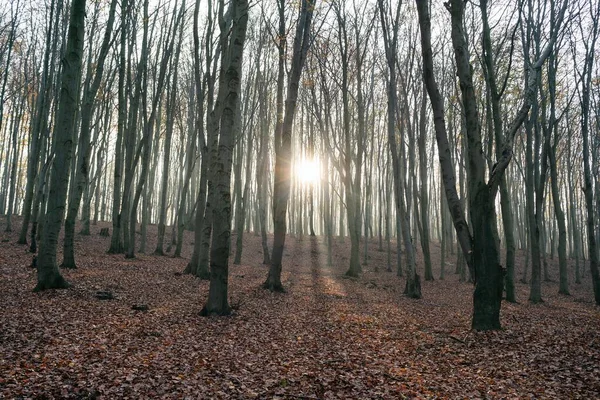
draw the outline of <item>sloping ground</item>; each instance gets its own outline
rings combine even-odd
[[[518,305],[503,303],[502,332],[478,333],[470,330],[471,285],[459,282],[451,265],[445,281],[423,282],[423,300],[403,298],[404,281],[385,270],[386,256],[373,241],[367,270],[359,280],[344,279],[349,241],[335,243],[333,268],[326,267],[326,252],[321,238],[288,238],[284,264],[285,294],[274,294],[259,288],[266,275],[258,236],[246,233],[243,265],[230,267],[230,298],[236,312],[231,317],[205,318],[198,316],[208,290],[208,283],[180,274],[189,259],[140,255],[132,261],[105,253],[110,240],[96,235],[106,224],[93,227],[93,236],[77,236],[78,270],[64,272],[73,289],[32,294],[36,278],[26,246],[15,245],[16,233],[1,236],[9,241],[0,244],[0,398],[74,399],[93,398],[289,399],[510,398],[597,398],[600,392],[600,311],[593,304],[589,274],[582,285],[571,284],[573,296],[559,296],[557,283],[544,283],[544,304],[534,306],[526,304],[528,286],[517,283]],[[94,298],[97,291],[110,290],[117,299],[104,301]],[[187,232],[184,255],[190,257],[192,235]],[[156,227],[150,227],[149,250],[155,247]],[[150,311],[133,311],[131,306],[147,304]],[[439,265],[439,247],[433,247],[434,262]],[[551,264],[551,272],[556,279],[556,265]]]

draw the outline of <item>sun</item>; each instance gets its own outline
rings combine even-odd
[[[318,159],[309,159],[303,158],[298,162],[296,170],[297,175],[301,182],[308,184],[315,183],[320,179],[320,164]]]

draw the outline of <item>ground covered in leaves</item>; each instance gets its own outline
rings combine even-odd
[[[289,399],[514,398],[598,398],[600,391],[600,311],[593,303],[589,271],[580,285],[571,283],[571,296],[559,296],[557,282],[544,282],[544,304],[527,304],[528,286],[517,282],[518,304],[502,304],[502,331],[482,333],[470,331],[472,285],[459,282],[450,263],[446,279],[423,283],[423,300],[412,300],[403,296],[404,280],[386,271],[387,253],[378,250],[376,240],[370,245],[369,260],[360,279],[344,279],[350,240],[336,240],[333,267],[326,267],[326,252],[322,238],[288,237],[284,261],[284,295],[259,289],[266,276],[259,237],[246,233],[242,265],[230,267],[230,297],[235,313],[229,317],[200,317],[209,283],[181,273],[190,257],[193,235],[187,232],[183,258],[150,255],[155,246],[156,227],[151,226],[147,253],[132,260],[106,253],[110,239],[97,234],[108,223],[92,227],[92,236],[76,236],[78,269],[62,273],[74,286],[67,290],[32,293],[37,278],[26,246],[16,245],[17,233],[3,233],[0,254],[0,398],[69,399],[161,398],[220,399]],[[439,277],[439,247],[433,246],[435,275]],[[95,297],[98,291],[112,292],[114,300],[100,300]],[[550,260],[551,277],[557,280],[557,266]],[[148,311],[133,310],[138,305],[148,305]]]

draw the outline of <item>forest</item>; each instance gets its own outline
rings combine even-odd
[[[600,0],[0,0],[0,399],[415,399],[596,398],[600,393],[600,30]]]

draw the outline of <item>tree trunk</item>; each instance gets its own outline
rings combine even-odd
[[[61,83],[61,94],[56,117],[56,127],[54,139],[56,152],[53,163],[50,180],[50,192],[38,262],[38,283],[33,291],[37,291],[54,288],[65,288],[70,286],[59,272],[56,261],[56,253],[59,233],[61,228],[64,215],[69,175],[69,170],[73,148],[75,121],[79,96],[84,38],[85,0],[72,0],[71,9],[65,56],[63,62],[63,67]]]
[[[34,112],[34,117],[30,132],[29,151],[27,165],[27,177],[25,191],[25,196],[23,206],[23,221],[18,241],[19,244],[27,244],[27,235],[30,221],[32,216],[36,218],[36,213],[32,211],[32,207],[35,207],[34,199],[37,193],[36,189],[36,185],[38,181],[38,172],[40,161],[40,155],[44,148],[42,144],[43,138],[47,129],[48,119],[48,115],[50,111],[50,95],[55,69],[54,57],[57,53],[58,39],[58,28],[63,4],[62,0],[58,0],[56,4],[54,0],[51,2],[48,23],[48,31],[46,35],[45,50],[42,76]]]
[[[228,301],[228,267],[230,247],[231,223],[231,196],[230,192],[234,125],[239,106],[239,96],[241,89],[241,83],[243,48],[248,20],[248,0],[233,0],[231,5],[233,25],[231,31],[231,38],[228,45],[225,22],[221,22],[221,40],[224,57],[221,62],[221,73],[218,103],[222,102],[223,106],[220,124],[218,155],[213,164],[215,184],[214,188],[216,201],[213,208],[213,230],[210,257],[210,284],[207,302],[201,312],[202,315],[228,315],[231,311]],[[220,7],[221,16],[224,8],[223,0],[221,0]]]
[[[294,41],[291,69],[288,83],[287,98],[285,102],[285,112],[279,132],[279,123],[276,127],[275,140],[275,170],[273,194],[273,215],[274,231],[273,252],[268,276],[263,286],[272,291],[283,291],[281,280],[282,260],[286,234],[287,207],[290,194],[291,168],[291,141],[292,129],[298,94],[300,77],[310,42],[310,29],[316,0],[302,0],[299,18]],[[280,74],[284,73],[280,68]]]
[[[434,281],[431,259],[429,240],[429,203],[427,187],[428,178],[426,140],[428,133],[426,123],[426,88],[423,88],[420,119],[418,145],[419,149],[419,163],[420,183],[421,231],[421,246],[423,254],[425,267],[425,281]],[[444,266],[442,264],[442,272],[441,279],[443,279]]]
[[[394,194],[397,218],[400,218],[401,230],[397,234],[399,242],[401,234],[403,240],[407,266],[407,279],[405,293],[409,298],[422,298],[420,278],[416,271],[415,251],[411,236],[409,220],[409,216],[406,210],[404,192],[405,194],[404,174],[396,141],[396,125],[395,121],[398,110],[398,103],[396,89],[397,80],[396,75],[396,57],[398,38],[398,28],[400,21],[400,2],[397,6],[395,16],[390,25],[384,11],[383,1],[379,0],[378,4],[383,28],[384,44],[388,70],[388,86],[387,90],[388,112],[387,130],[388,144],[392,160],[392,169],[394,185]]]
[[[598,23],[596,22],[593,27],[593,31],[591,43],[586,48],[586,61],[583,65],[581,99],[581,115],[580,120],[583,143],[584,179],[584,195],[587,211],[586,222],[588,250],[594,295],[596,304],[600,306],[600,279],[599,260],[595,228],[593,179],[592,176],[592,166],[590,162],[590,138],[592,135],[589,128],[590,110],[590,95],[592,80],[592,70],[598,34]],[[594,13],[596,20],[600,15],[600,4]]]
[[[167,117],[163,153],[163,167],[160,187],[161,187],[160,194],[157,245],[154,254],[159,255],[164,255],[164,241],[166,228],[167,206],[168,180],[171,167],[170,162],[171,152],[172,136],[174,127],[175,109],[175,102],[177,90],[174,86],[170,85],[167,91],[168,100],[166,113]],[[158,123],[160,124],[161,115],[157,115]]]
[[[97,62],[96,72],[92,82],[91,60],[85,86],[85,91],[81,108],[81,119],[78,152],[76,162],[75,178],[73,182],[68,205],[67,216],[65,222],[65,234],[63,250],[63,262],[60,266],[64,268],[75,269],[76,265],[74,253],[74,246],[75,224],[82,196],[85,188],[89,183],[89,169],[91,146],[92,119],[94,110],[94,102],[103,77],[104,67],[104,63],[108,53],[114,20],[117,0],[112,0],[111,4],[106,28]],[[89,58],[91,59],[91,48]]]
[[[167,34],[168,43],[165,47],[160,65],[156,91],[153,98],[149,117],[144,123],[144,131],[141,145],[143,146],[142,161],[142,166],[134,195],[129,208],[129,240],[127,241],[126,258],[133,258],[135,254],[136,221],[138,204],[147,178],[151,157],[150,159],[154,129],[154,124],[156,120],[156,112],[162,95],[162,91],[165,83],[170,59],[176,40],[178,26],[182,23],[183,15],[185,11],[185,1],[184,1],[172,28]],[[144,1],[144,35],[142,47],[144,49],[147,47],[145,43],[147,39],[148,23],[148,0]],[[178,59],[180,46],[178,46],[175,55],[175,60],[173,65],[174,71],[174,81],[177,77],[177,73]],[[173,9],[173,16],[175,17],[176,8]],[[145,65],[145,60],[140,64]],[[133,161],[134,166],[137,161]],[[171,100],[174,102],[174,96]],[[180,39],[177,43],[181,43]]]
[[[499,263],[500,259],[494,234],[495,217],[494,202],[500,181],[512,157],[512,145],[515,134],[526,118],[532,103],[536,96],[537,82],[537,74],[543,63],[551,51],[557,35],[555,30],[548,44],[537,61],[533,65],[533,71],[528,80],[523,103],[509,129],[502,155],[491,171],[489,181],[485,182],[485,163],[482,146],[476,97],[463,22],[464,9],[465,5],[462,0],[450,0],[446,5],[451,14],[452,26],[452,40],[466,122],[469,193],[469,210],[473,227],[473,236],[471,237],[457,196],[453,169],[448,159],[449,151],[444,116],[444,107],[434,75],[431,42],[431,26],[428,3],[424,0],[416,0],[421,30],[421,47],[423,55],[423,75],[434,112],[434,123],[447,198],[464,255],[470,267],[471,274],[476,283],[472,327],[478,330],[499,329],[503,271]],[[557,30],[566,9],[565,1],[557,20]]]
[[[111,242],[108,254],[118,254],[123,252],[122,227],[122,214],[120,207],[124,163],[123,150],[123,138],[125,134],[125,129],[127,114],[127,108],[126,79],[127,59],[126,48],[128,29],[128,0],[122,0],[121,5],[121,29],[118,71],[118,120],[117,135],[115,147],[114,164],[113,194],[112,211],[112,229]]]

